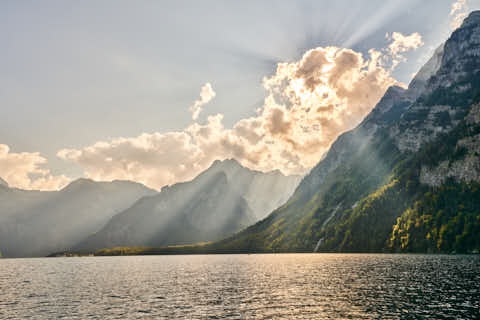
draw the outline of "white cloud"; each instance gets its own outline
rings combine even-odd
[[[389,54],[392,58],[392,65],[394,69],[398,64],[398,63],[406,61],[406,58],[402,54],[408,51],[416,49],[424,44],[424,43],[420,34],[416,32],[409,35],[404,35],[398,32],[394,32],[390,35],[387,33],[386,37],[392,41],[387,49]]]
[[[469,7],[467,1],[468,0],[457,0],[452,4],[451,8],[450,15],[452,18],[450,25],[452,29],[456,29],[461,26],[461,25],[463,21],[466,17],[469,11]]]
[[[97,180],[113,180],[117,179],[137,181],[158,188],[169,182],[185,180],[191,177],[190,172],[196,171],[195,163],[199,156],[198,147],[194,144],[190,135],[184,132],[170,132],[163,134],[159,133],[145,134],[132,138],[119,138],[106,142],[99,142],[82,150],[66,149],[57,152],[60,158],[71,160],[80,164],[90,178]]]
[[[190,108],[191,113],[192,111],[192,118],[193,120],[197,120],[199,115],[202,110],[203,106],[212,100],[216,95],[210,83],[206,83],[201,89],[200,94],[200,98],[194,102],[194,103]]]
[[[38,152],[31,153],[27,152],[19,153],[11,153],[9,146],[0,143],[0,177],[7,181],[10,186],[23,189],[48,190],[56,190],[66,185],[71,180],[64,175],[56,176],[52,175],[48,169],[41,168],[48,162]]]
[[[339,134],[354,127],[367,115],[382,96],[388,87],[394,84],[401,85],[392,76],[392,60],[403,59],[402,54],[421,45],[421,38],[417,33],[406,37],[395,32],[392,36],[393,44],[383,51],[371,50],[367,56],[349,49],[334,47],[320,47],[307,51],[299,61],[278,64],[274,75],[263,79],[266,96],[263,105],[254,116],[239,121],[230,128],[224,128],[222,114],[207,117],[206,123],[194,122],[182,131],[162,133],[145,133],[137,137],[113,139],[109,141],[103,141],[81,149],[65,149],[58,152],[59,157],[80,164],[87,176],[96,180],[130,179],[158,189],[165,185],[191,179],[205,169],[216,159],[234,158],[247,167],[264,171],[279,169],[287,174],[304,173],[316,164]],[[190,108],[196,120],[202,105],[209,101],[215,94],[208,83],[203,87],[199,100]]]
[[[402,53],[406,52],[413,49],[416,49],[424,44],[421,35],[417,32],[411,34],[407,36],[402,34],[398,32],[393,32],[390,38],[394,40],[388,47],[389,51],[391,52],[393,56],[397,56]]]

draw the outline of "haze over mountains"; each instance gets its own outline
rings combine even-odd
[[[285,176],[278,171],[263,173],[247,169],[234,160],[217,161],[213,163],[211,167],[189,182],[179,183],[169,187],[164,187],[159,194],[141,199],[128,209],[112,218],[103,229],[74,248],[78,250],[92,250],[120,246],[159,246],[185,244],[206,241],[218,240],[241,230],[259,220],[288,199],[300,180],[299,176]]]
[[[4,256],[11,257],[34,256],[45,256],[52,252],[66,250],[88,235],[97,231],[114,215],[128,206],[142,196],[154,194],[156,192],[138,183],[124,181],[102,182],[96,182],[86,179],[78,179],[59,191],[46,192],[36,191],[28,191],[10,188],[1,188],[0,193],[0,250]]]
[[[300,182],[302,177],[298,175],[285,176],[278,170],[267,172],[265,173],[248,169],[239,164],[236,160],[230,159],[222,161],[216,160],[206,172],[209,174],[215,174],[218,172],[223,172],[225,173],[233,188],[243,196],[252,210],[256,220],[260,220],[264,218],[275,209],[286,202],[293,193]]]
[[[63,189],[57,192],[27,191],[8,187],[4,179],[0,181],[0,252],[5,256],[11,257],[30,256],[43,256],[51,253],[78,248],[96,249],[113,246],[182,244],[202,241],[217,240],[238,231],[259,220],[288,199],[300,181],[300,176],[285,176],[278,171],[264,173],[247,169],[234,160],[214,161],[210,168],[191,181],[162,188],[159,193],[140,184],[126,181],[98,182],[86,179],[76,180]]]

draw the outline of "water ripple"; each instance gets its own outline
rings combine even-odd
[[[480,319],[480,258],[475,256],[408,255],[291,254],[269,255],[154,256],[27,259],[0,259],[0,319],[32,318],[37,319],[67,318],[72,319],[180,319],[412,319],[432,318],[439,319]]]

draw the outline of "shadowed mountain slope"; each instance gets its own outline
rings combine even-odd
[[[140,246],[184,244],[201,241],[216,240],[238,231],[254,222],[255,218],[247,202],[227,180],[227,176],[223,171],[215,172],[206,171],[190,182],[179,183],[169,187],[164,187],[160,193],[156,195],[142,198],[128,209],[112,218],[104,228],[78,245],[75,249],[88,250],[94,250],[106,247],[123,246]]]
[[[142,196],[154,194],[156,192],[140,184],[126,181],[98,182],[86,179],[80,179],[71,183],[62,190],[49,192],[35,191],[28,191],[0,186],[0,250],[5,257],[43,256],[53,252],[66,250],[85,237],[99,230],[112,216],[126,208]]]
[[[102,248],[117,246],[157,246],[186,244],[201,241],[210,241],[217,240],[232,234],[254,223],[287,200],[300,180],[300,176],[285,176],[278,171],[264,173],[247,169],[234,160],[217,161],[216,161],[205,171],[191,181],[177,184],[163,188],[159,194],[141,199],[130,208],[112,218],[104,228],[76,246],[75,250],[96,250]]]

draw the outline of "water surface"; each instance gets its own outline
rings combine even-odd
[[[307,319],[417,319],[427,318],[444,319],[480,319],[480,258],[476,256],[304,254],[267,254],[263,255],[207,255],[173,256],[94,257],[76,258],[0,259],[0,319],[52,319],[57,318],[80,319],[115,319],[136,318],[174,319],[178,318],[197,319],[278,319],[284,318]]]

